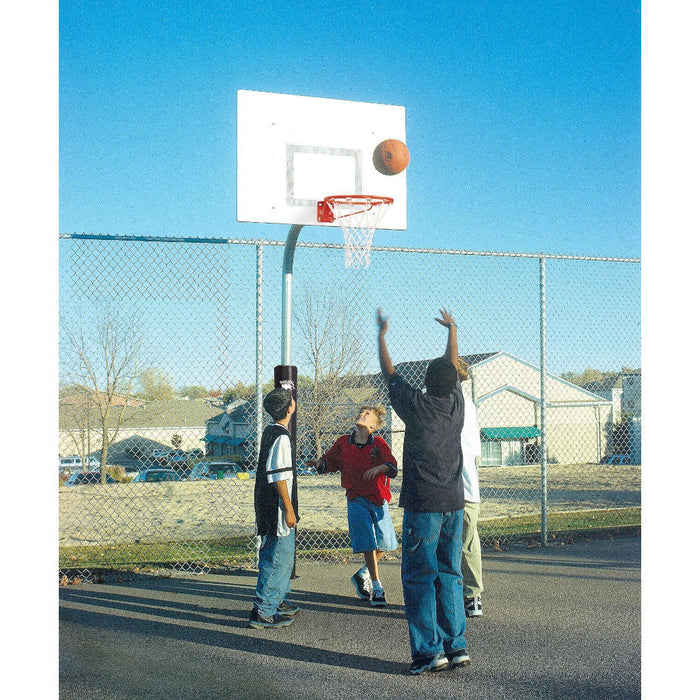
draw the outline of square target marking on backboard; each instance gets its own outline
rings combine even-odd
[[[383,175],[373,165],[373,152],[384,139],[406,140],[404,107],[399,106],[240,90],[237,101],[237,216],[239,221],[249,222],[334,226],[338,223],[317,223],[317,202],[331,194],[368,194],[394,198],[381,222],[381,229],[405,230],[407,225],[406,208],[406,171],[393,175]]]

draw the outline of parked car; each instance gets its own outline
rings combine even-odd
[[[66,483],[66,485],[71,486],[90,484],[97,484],[101,483],[100,475],[101,477],[100,470],[94,470],[90,471],[81,471],[73,473]],[[106,483],[112,484],[117,482],[108,474],[106,474]]]
[[[178,475],[174,470],[168,469],[161,469],[158,468],[154,469],[147,469],[139,472],[131,483],[144,482],[153,482],[176,481],[180,480]]]
[[[85,465],[82,458],[78,456],[72,456],[68,457],[63,457],[59,458],[59,471],[64,471],[68,469],[75,471],[76,470],[94,469],[100,467],[99,460],[93,457],[85,459]]]
[[[208,463],[204,462],[197,462],[192,465],[192,469],[188,472],[187,478],[190,480],[200,480],[209,478],[209,467]]]
[[[167,456],[167,460],[169,464],[176,465],[186,465],[189,459],[188,453],[182,450],[175,450],[169,452]]]
[[[208,473],[207,478],[212,479],[234,478],[241,479],[247,479],[251,476],[244,469],[237,464],[232,462],[211,462],[207,464],[208,468]]]
[[[157,449],[153,451],[153,458],[161,467],[180,466],[185,466],[189,459],[188,453],[180,449],[170,450],[161,450]]]

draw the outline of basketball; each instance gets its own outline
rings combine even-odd
[[[376,170],[382,174],[387,175],[395,175],[405,170],[409,163],[410,157],[409,151],[405,144],[401,141],[396,139],[388,139],[381,142],[376,148],[373,155],[373,163]]]

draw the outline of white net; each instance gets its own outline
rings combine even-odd
[[[326,200],[333,214],[334,219],[338,222],[343,230],[345,245],[345,268],[351,268],[369,267],[371,246],[374,232],[388,206],[394,202],[391,198],[359,195],[352,196],[332,197]]]

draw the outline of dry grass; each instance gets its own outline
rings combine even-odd
[[[253,490],[255,479],[209,481],[95,485],[59,488],[59,534],[61,546],[203,540],[249,536],[254,533]],[[641,466],[578,464],[574,465],[549,465],[547,474],[549,511],[554,512],[640,507],[641,502]],[[479,469],[482,495],[481,520],[515,517],[540,513],[540,465]],[[347,531],[345,498],[338,474],[324,476],[303,476],[299,477],[300,531]],[[393,498],[390,509],[396,529],[400,532],[402,513],[397,501],[402,479],[392,481]]]

